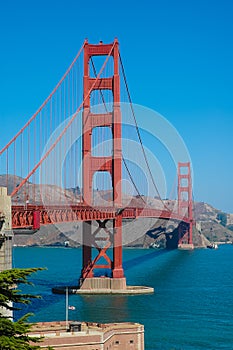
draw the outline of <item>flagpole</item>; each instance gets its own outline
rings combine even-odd
[[[68,330],[68,287],[66,287],[66,330]]]

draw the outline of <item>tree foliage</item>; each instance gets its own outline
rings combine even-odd
[[[14,304],[29,304],[33,298],[39,298],[39,296],[29,294],[25,294],[17,287],[21,284],[33,285],[28,279],[31,274],[39,270],[43,270],[40,268],[28,268],[26,269],[14,269],[6,270],[0,273],[0,343],[0,349],[22,350],[35,349],[39,349],[41,346],[31,344],[40,342],[40,338],[28,336],[32,325],[27,322],[28,318],[31,314],[27,314],[20,318],[18,321],[14,322],[6,314],[6,310],[15,310],[20,308]]]
[[[231,224],[227,226],[228,229],[232,231],[233,231],[233,225]]]
[[[219,220],[221,225],[223,225],[225,227],[227,223],[227,214],[222,212],[219,212],[217,215],[217,220]]]
[[[29,304],[32,298],[39,298],[41,297],[29,294],[24,294],[17,288],[21,284],[25,284],[32,285],[32,282],[28,281],[28,276],[37,271],[43,269],[39,268],[15,269],[5,270],[0,273],[0,306],[5,308],[9,310],[15,310],[19,308],[10,305],[12,303],[23,304]],[[1,311],[0,314],[1,316]]]
[[[5,349],[18,350],[23,349],[27,350],[32,349],[38,349],[41,348],[37,345],[30,345],[33,343],[38,343],[41,339],[37,337],[32,337],[28,335],[30,331],[32,325],[26,322],[30,314],[27,314],[21,318],[16,322],[11,321],[9,318],[4,317],[0,317],[0,350]]]

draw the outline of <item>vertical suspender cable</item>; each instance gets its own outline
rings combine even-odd
[[[30,170],[30,126],[27,128],[28,132],[28,160],[27,158],[28,166],[28,174]],[[27,197],[26,199],[28,202],[29,198],[29,194],[30,196],[29,190],[30,186],[29,188],[29,183],[28,181],[27,192]]]
[[[86,40],[85,40],[83,44],[73,61],[69,67],[66,72],[60,80],[56,86],[41,106],[29,120],[24,126],[12,139],[0,152],[0,155],[17,139],[19,135],[23,133],[23,132],[26,128],[32,121],[32,120],[36,118],[36,117],[44,107],[58,89],[66,77],[67,75],[74,65],[76,61],[77,61],[83,50]]]
[[[13,155],[14,159],[14,168],[13,175],[14,179],[13,180],[13,185],[15,189],[16,185],[16,139],[14,142],[14,157]]]
[[[129,100],[132,113],[134,120],[137,133],[142,150],[147,167],[148,170],[154,187],[158,195],[160,200],[166,209],[170,211],[170,210],[163,201],[160,195],[157,187],[154,180],[146,155],[144,147],[142,141],[136,118],[130,94],[127,82],[123,64],[120,53],[119,56],[119,57],[123,75],[124,80]]]
[[[17,188],[12,192],[12,196],[16,194],[32,175],[41,165],[51,152],[52,152],[63,136],[67,131],[70,127],[78,115],[85,102],[89,96],[101,74],[105,67],[108,60],[111,55],[112,52],[115,45],[115,43],[114,43],[103,65],[100,70],[99,74],[98,75],[91,86],[81,103],[72,117],[64,128],[54,142],[47,151],[41,158],[40,160],[34,167],[31,171],[23,180]]]
[[[33,136],[34,142],[34,153],[33,151],[34,155],[33,164],[35,164],[36,160],[36,122],[34,119],[34,129],[33,127],[34,131],[34,138]],[[33,183],[33,201],[35,205],[36,202],[36,190],[35,192],[36,186],[36,174],[33,174],[34,178]]]
[[[9,170],[8,155],[8,149],[7,147],[6,160],[6,182],[7,192],[8,190],[8,180],[9,182],[8,176]]]

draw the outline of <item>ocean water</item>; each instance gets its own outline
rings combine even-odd
[[[69,304],[77,308],[73,311],[69,311],[69,319],[100,322],[111,322],[130,321],[143,323],[145,327],[145,348],[149,350],[162,349],[166,350],[233,349],[233,245],[225,245],[216,250],[204,249],[197,249],[193,251],[173,251],[145,249],[124,249],[124,266],[128,284],[153,286],[155,290],[154,295],[122,296],[85,296],[73,295],[69,296]],[[31,279],[35,286],[22,289],[42,296],[42,300],[36,300],[21,311],[15,314],[16,319],[26,312],[33,312],[34,316],[29,321],[42,321],[65,320],[65,295],[52,295],[51,288],[56,285],[72,285],[77,284],[81,267],[81,249],[61,248],[13,248],[13,261],[14,267],[47,267],[47,271],[41,271],[33,275]]]

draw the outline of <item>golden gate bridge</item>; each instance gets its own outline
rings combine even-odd
[[[1,162],[1,176],[12,200],[12,227],[15,231],[25,229],[34,232],[44,225],[79,221],[83,222],[83,233],[82,242],[83,256],[81,276],[82,281],[95,278],[95,269],[110,269],[112,280],[125,278],[122,262],[122,221],[127,219],[148,218],[157,218],[179,222],[178,245],[192,246],[192,229],[193,225],[191,168],[189,162],[180,161],[177,165],[178,190],[177,205],[171,208],[160,196],[143,144],[128,86],[118,41],[116,38],[113,43],[107,44],[102,43],[90,44],[85,40],[80,50],[62,78],[41,106],[22,128],[0,152]],[[147,173],[153,188],[159,205],[155,207],[149,205],[141,192],[143,177],[139,178],[124,154],[122,142],[123,119],[126,116],[134,127],[134,132],[139,144]],[[133,206],[130,200],[127,204],[123,198],[129,183],[140,200]],[[128,103],[127,113],[122,110],[122,103]],[[97,255],[93,258],[93,249],[97,249]],[[113,251],[113,257],[108,253],[111,247]],[[127,132],[132,135],[132,127]],[[101,230],[105,235],[100,235]]]

